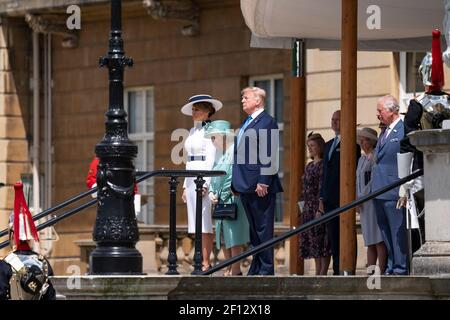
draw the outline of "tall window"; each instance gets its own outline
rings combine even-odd
[[[128,114],[128,124],[129,138],[138,146],[138,153],[135,162],[135,168],[140,171],[150,171],[154,170],[154,95],[152,86],[144,88],[135,88],[125,90],[124,99],[125,108]],[[137,218],[147,224],[153,223],[154,219],[154,184],[153,179],[148,179],[138,184],[139,193],[142,197],[142,203],[147,203],[141,206],[141,211]]]
[[[249,82],[250,86],[260,87],[266,91],[266,101],[265,110],[277,120],[279,129],[279,177],[283,183],[283,177],[284,141],[283,136],[284,132],[283,111],[284,96],[283,89],[283,77],[280,73],[276,75],[271,75],[255,77],[251,77]],[[275,216],[275,222],[283,222],[283,193],[277,193]]]
[[[400,84],[399,92],[401,112],[406,112],[409,100],[414,98],[418,94],[425,91],[420,74],[418,70],[421,63],[426,53],[424,52],[400,52],[400,66],[399,70]]]

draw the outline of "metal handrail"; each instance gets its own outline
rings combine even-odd
[[[37,231],[39,231],[55,224],[60,221],[77,213],[95,204],[98,201],[95,199],[93,199],[83,204],[78,207],[68,211],[45,222],[41,224],[36,227]],[[1,243],[0,244],[0,249],[1,249],[9,245],[10,242],[9,239]]]
[[[222,262],[201,273],[201,275],[209,275],[219,270],[256,253],[258,253],[268,248],[273,246],[277,243],[300,233],[308,230],[318,225],[326,222],[334,218],[344,212],[378,196],[424,174],[422,168],[409,175],[387,186],[381,188],[368,195],[359,198],[348,204],[328,212],[320,218],[310,221],[298,227],[284,233],[277,237],[271,239],[249,250]]]
[[[223,171],[209,170],[168,170],[160,169],[162,170],[148,171],[138,171],[137,174],[136,183],[139,183],[151,177],[196,177],[200,176],[207,177],[222,175],[227,173]],[[38,231],[53,225],[60,221],[77,213],[97,203],[97,199],[93,199],[77,207],[58,216],[54,217],[36,227]],[[99,189],[95,187],[87,191],[81,193],[72,198],[42,212],[33,216],[33,220],[38,220],[79,200],[95,192]],[[9,239],[0,244],[0,250],[9,244]],[[8,234],[8,229],[0,231],[0,237]]]
[[[38,220],[49,215],[50,214],[63,208],[97,191],[97,187],[96,187],[81,193],[51,208],[45,210],[37,214],[32,217],[34,221]],[[8,229],[3,229],[5,230],[0,231],[0,237],[4,236],[8,234]]]

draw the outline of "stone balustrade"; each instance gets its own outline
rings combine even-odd
[[[139,224],[140,236],[140,240],[136,246],[143,256],[143,271],[149,275],[156,274],[164,274],[168,271],[167,264],[167,260],[169,252],[169,229],[168,225],[147,225]],[[178,272],[182,275],[189,275],[193,270],[194,244],[193,235],[187,235],[187,225],[177,226],[177,254]],[[283,241],[275,246],[275,271],[277,275],[288,275],[288,242]],[[81,270],[88,272],[89,258],[90,253],[95,247],[95,243],[91,240],[80,240],[75,242],[80,248],[80,259],[83,266]],[[217,250],[215,242],[210,258],[212,266],[225,260],[223,249]],[[251,256],[241,261],[241,268],[245,274],[251,262]],[[275,234],[278,235],[289,230],[287,226],[277,225],[275,228]],[[222,270],[216,273],[222,275]]]

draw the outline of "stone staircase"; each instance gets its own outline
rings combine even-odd
[[[181,300],[273,300],[286,299],[319,300],[341,299],[360,300],[389,299],[426,300],[444,299],[450,301],[450,275],[440,276],[376,276],[369,278],[365,276],[323,276],[319,277],[299,276],[278,276],[268,277],[264,276],[240,277],[202,276],[90,276],[68,277],[57,276],[52,278],[52,282],[61,298],[70,299],[115,299],[164,300],[168,299]]]

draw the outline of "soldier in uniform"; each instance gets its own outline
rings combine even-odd
[[[23,186],[20,181],[14,185],[15,191],[14,212],[10,215],[9,232],[9,237],[12,250],[4,259],[0,260],[0,300],[54,300],[56,297],[56,293],[49,279],[53,274],[52,268],[47,260],[41,255],[32,250],[30,244],[30,240],[39,241],[37,231],[26,203],[23,193]]]
[[[431,129],[441,129],[443,120],[450,119],[450,98],[448,93],[442,91],[444,84],[444,76],[442,56],[440,45],[440,31],[436,29],[432,34],[432,53],[427,53],[423,59],[421,64],[419,70],[424,86],[425,92],[410,101],[404,120],[405,135],[401,142],[400,154],[398,156],[399,178],[404,177],[419,169],[423,169],[423,154],[412,145],[409,140],[408,133],[418,130]],[[423,177],[419,177],[403,185],[400,189],[400,198],[398,203],[398,207],[405,205],[410,213],[411,221],[410,227],[420,226],[421,233],[413,237],[412,250],[413,252],[419,248],[424,239],[424,217],[421,213],[424,207],[423,184]]]

